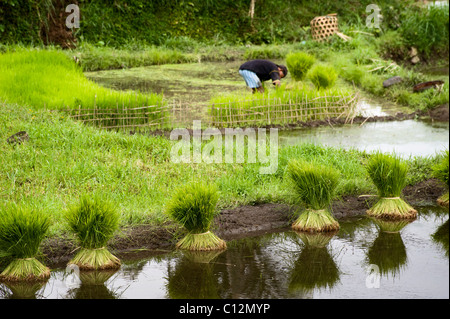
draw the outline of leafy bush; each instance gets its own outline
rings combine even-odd
[[[299,81],[304,80],[307,74],[310,69],[314,64],[316,60],[315,57],[304,52],[298,52],[296,53],[289,53],[286,57],[286,62],[288,69],[291,73],[294,80]]]
[[[448,49],[449,43],[449,8],[448,4],[442,6],[432,5],[425,8],[417,8],[413,7],[405,13],[405,18],[401,26],[400,31],[406,42],[411,46],[415,46],[420,51],[427,55],[433,50],[445,48]]]

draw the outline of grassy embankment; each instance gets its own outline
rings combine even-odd
[[[62,117],[59,113],[31,109],[27,106],[2,102],[0,109],[1,140],[20,130],[28,131],[30,140],[21,145],[0,144],[1,159],[0,172],[0,200],[36,207],[49,212],[52,217],[51,236],[66,231],[63,222],[63,211],[71,204],[77,201],[82,193],[93,193],[111,201],[120,211],[122,226],[143,223],[156,223],[167,220],[165,206],[174,189],[190,181],[203,180],[216,184],[220,192],[219,208],[267,202],[292,203],[284,178],[284,171],[289,159],[315,160],[336,167],[341,173],[341,182],[336,190],[338,195],[375,193],[374,187],[369,183],[362,164],[365,160],[365,155],[359,152],[309,145],[303,145],[280,148],[278,168],[274,175],[260,175],[260,163],[209,164],[177,164],[170,161],[170,150],[174,142],[161,137],[152,137],[137,135],[131,136],[92,128]],[[412,169],[407,181],[413,184],[430,176],[430,167],[437,159],[419,158],[408,161]]]
[[[86,105],[100,104],[102,100],[106,105],[115,104],[118,98],[129,99],[139,97],[147,99],[147,95],[106,90],[85,79],[81,71],[69,60],[62,62],[63,68],[58,70],[55,56],[46,60],[52,67],[33,62],[34,52],[25,60],[16,60],[21,54],[2,54],[0,62],[0,127],[2,140],[22,129],[28,132],[30,140],[22,145],[13,146],[1,142],[0,189],[0,199],[44,209],[51,213],[53,220],[51,235],[63,233],[62,215],[65,208],[83,193],[92,192],[110,200],[120,209],[122,225],[164,221],[167,217],[164,213],[167,199],[171,197],[173,189],[189,181],[203,179],[216,184],[220,192],[219,207],[224,207],[265,202],[292,202],[284,177],[284,171],[289,159],[315,159],[325,164],[335,166],[341,173],[341,182],[337,189],[337,195],[375,193],[374,187],[369,183],[363,167],[366,157],[364,153],[310,145],[303,145],[279,148],[279,168],[275,175],[260,175],[259,170],[260,164],[240,163],[230,164],[175,164],[170,161],[170,149],[174,142],[160,137],[129,136],[113,132],[102,131],[77,123],[58,113],[49,111],[43,108],[76,107],[81,102]],[[371,66],[367,57],[381,57],[376,40],[359,34],[351,42],[343,44],[338,38],[331,45],[309,42],[286,45],[275,45],[240,49],[244,58],[262,57],[283,59],[289,51],[302,50],[312,52],[321,61],[333,64],[343,78],[358,84],[353,73],[344,68],[354,67],[363,70]],[[431,166],[437,161],[437,157],[412,159],[407,162],[411,167],[408,183],[412,184],[430,177]],[[359,87],[369,90],[373,86],[375,94],[386,94],[380,87],[383,79],[391,75],[387,73],[364,75],[360,77]],[[444,94],[433,96],[434,90],[419,94],[421,103],[408,103],[414,108],[425,108],[448,99],[448,80]],[[138,53],[122,52],[131,58],[126,66],[147,64]],[[104,51],[101,56],[110,55],[112,59],[100,68],[105,68],[121,60],[115,57],[116,49]],[[198,55],[193,54],[188,61],[198,61]],[[416,97],[409,90],[407,97]],[[400,91],[401,86],[391,90]]]

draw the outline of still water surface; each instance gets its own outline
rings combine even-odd
[[[279,141],[280,145],[294,145],[306,142],[334,147],[353,148],[370,152],[375,151],[389,152],[390,153],[394,152],[404,157],[415,156],[433,156],[440,152],[449,148],[449,122],[430,122],[411,120],[403,121],[377,122],[364,123],[363,125],[356,124],[332,127],[328,126],[310,129],[301,129],[279,132]]]
[[[124,260],[121,269],[113,273],[83,274],[79,277],[73,272],[62,269],[53,270],[51,278],[45,286],[26,290],[27,297],[57,299],[108,298],[136,299],[149,298],[155,299],[202,298],[236,299],[309,298],[319,299],[358,298],[449,298],[449,263],[448,254],[449,240],[448,209],[432,206],[418,207],[419,213],[418,219],[404,226],[399,233],[385,233],[375,222],[363,216],[341,221],[341,229],[331,237],[319,239],[307,238],[289,230],[229,242],[228,249],[219,253],[187,254],[180,251],[175,251],[152,257]],[[0,298],[24,297],[24,289],[1,286]]]

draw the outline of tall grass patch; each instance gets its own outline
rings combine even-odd
[[[42,212],[38,210],[27,207],[10,204],[0,206],[0,257],[9,260],[9,263],[0,275],[0,280],[5,281],[44,281],[48,279],[50,275],[50,270],[37,259],[40,245],[46,235],[51,223],[50,217]]]
[[[174,220],[183,226],[189,233],[177,243],[176,247],[180,249],[199,251],[220,250],[226,248],[226,243],[210,231],[211,224],[217,212],[216,206],[219,198],[218,192],[215,186],[201,183],[191,183],[178,189],[167,206],[167,214]]]
[[[301,161],[297,160],[292,160],[288,163],[287,170],[287,174],[292,186],[293,191],[299,203],[303,203],[306,209],[297,219],[293,224],[292,228],[299,231],[308,232],[324,232],[335,231],[339,229],[339,224],[330,212],[329,207],[333,199],[339,180],[339,172],[331,167],[312,162]]]
[[[116,91],[102,87],[86,78],[79,66],[62,52],[56,50],[22,49],[14,52],[7,52],[0,55],[0,99],[9,103],[16,103],[29,106],[35,109],[73,109],[84,108],[111,109],[115,110],[118,106],[139,107],[146,105],[161,105],[163,96],[156,94],[144,94],[132,91]]]
[[[395,154],[384,154],[378,151],[370,157],[366,166],[367,171],[370,178],[378,190],[379,200],[366,212],[369,216],[378,218],[391,220],[408,219],[415,219],[418,212],[401,198],[402,191],[406,184],[406,180],[408,169],[408,164]]]

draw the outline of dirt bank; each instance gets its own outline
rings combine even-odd
[[[228,241],[241,238],[254,236],[284,229],[289,229],[291,223],[295,217],[296,208],[284,204],[266,203],[253,206],[245,206],[232,209],[225,209],[216,218],[213,225],[214,232],[222,238]],[[162,253],[173,250],[176,242],[176,238],[182,235],[179,227],[170,222],[160,225],[140,225],[122,229],[120,235],[116,236],[110,245],[110,249],[121,258],[139,258],[140,253],[145,255]],[[48,265],[52,267],[64,267],[76,250],[73,241],[68,238],[51,238],[44,241],[43,250]],[[442,184],[434,178],[413,186],[407,186],[403,192],[404,198],[413,205],[428,203],[434,203],[445,190]],[[334,202],[332,206],[333,213],[337,219],[342,219],[365,214],[373,201],[373,197],[347,196]]]

